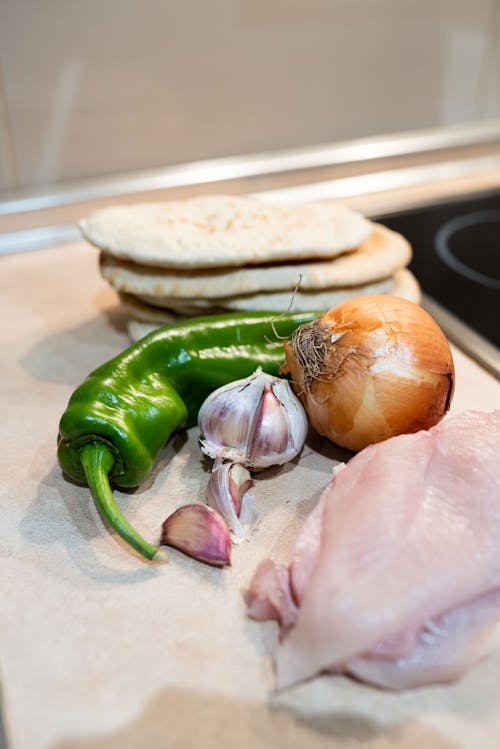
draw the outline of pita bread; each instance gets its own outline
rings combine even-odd
[[[144,322],[149,322],[161,325],[168,324],[192,317],[218,314],[230,312],[229,310],[219,306],[207,306],[191,307],[186,305],[176,310],[170,307],[163,307],[156,304],[151,304],[147,301],[135,295],[122,292],[117,292],[120,302],[126,311],[135,319]]]
[[[169,270],[149,267],[117,259],[106,252],[101,253],[100,267],[103,277],[117,290],[136,295],[156,297],[161,306],[170,306],[166,301],[173,298],[184,299],[212,299],[271,291],[293,291],[300,281],[301,291],[310,291],[368,283],[388,277],[397,269],[407,265],[411,258],[411,247],[403,236],[381,225],[374,224],[370,237],[355,250],[331,260],[262,266],[249,266],[241,268],[224,268],[200,271]]]
[[[299,287],[298,291],[273,292],[251,295],[232,296],[215,300],[191,300],[163,299],[161,304],[156,297],[137,295],[138,300],[150,305],[170,309],[178,313],[189,316],[204,314],[211,314],[214,310],[235,311],[254,311],[266,309],[280,312],[289,308],[297,312],[310,310],[330,308],[337,305],[358,293],[382,294],[391,292],[395,285],[394,277],[390,277],[373,283],[362,286],[350,287],[333,287],[327,290],[313,291],[302,291]]]
[[[185,319],[186,315],[181,315],[171,310],[155,307],[147,304],[141,301],[133,295],[119,292],[118,295],[120,302],[127,313],[135,320],[146,323],[154,323],[156,327],[174,323]]]
[[[269,204],[253,198],[221,195],[199,197],[178,201],[113,206],[98,210],[80,223],[83,234],[89,242],[117,257],[148,265],[185,269],[236,266],[323,257],[329,258],[358,246],[369,236],[372,230],[372,223],[360,214],[338,204],[330,202],[305,203],[297,205]]]
[[[184,319],[179,315],[173,315],[164,310],[153,308],[131,297],[124,296],[123,302],[128,308],[131,313],[136,315],[136,319],[130,319],[127,325],[129,335],[132,341],[136,341],[158,327]],[[391,293],[397,296],[401,296],[416,303],[421,303],[421,289],[416,279],[411,272],[406,269],[401,269],[394,274],[394,282]]]
[[[420,303],[421,295],[419,284],[411,272],[406,269],[400,269],[391,277],[376,283],[347,288],[339,288],[335,287],[328,291],[297,293],[288,293],[266,294],[230,299],[229,306],[211,306],[207,304],[195,306],[183,305],[168,309],[148,303],[148,301],[129,294],[119,293],[120,300],[132,317],[143,322],[149,322],[159,325],[166,324],[189,317],[227,312],[268,310],[279,313],[288,310],[292,311],[325,310],[334,307],[352,297],[363,294],[387,293],[406,298],[416,303]],[[229,300],[217,300],[226,302]]]

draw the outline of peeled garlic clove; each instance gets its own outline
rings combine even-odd
[[[213,509],[205,505],[196,503],[182,506],[166,519],[162,525],[161,545],[171,546],[198,560],[214,566],[224,566],[230,564],[231,544],[228,528],[222,516]]]
[[[252,376],[229,384],[213,392],[203,403],[199,413],[198,422],[202,437],[200,443],[202,451],[211,457],[244,464],[252,468],[263,468],[273,465],[280,465],[296,457],[302,448],[307,434],[308,424],[305,410],[287,381],[267,374],[258,369]]]
[[[210,506],[221,514],[237,540],[242,540],[245,536],[245,527],[252,518],[249,505],[253,500],[247,493],[253,483],[250,474],[241,464],[233,463],[219,463],[214,469],[210,477],[207,487],[207,501]]]

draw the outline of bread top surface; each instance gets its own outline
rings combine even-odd
[[[79,223],[85,239],[116,257],[152,266],[186,269],[227,267],[316,258],[329,258],[356,247],[366,240],[372,231],[372,223],[362,215],[342,205],[331,202],[316,202],[292,205],[267,203],[250,197],[212,195],[177,201],[110,206],[96,211]]]

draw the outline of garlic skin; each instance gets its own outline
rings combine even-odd
[[[254,520],[253,505],[253,497],[246,492],[254,485],[249,472],[242,464],[217,462],[212,471],[207,487],[206,497],[209,506],[219,512],[226,522],[234,537],[235,543],[244,540],[246,533],[246,527]]]
[[[405,299],[386,295],[368,295],[353,298],[329,311],[316,321],[299,327],[285,344],[286,359],[295,389],[306,409],[310,422],[317,432],[339,445],[354,451],[396,435],[430,428],[440,420],[449,409],[454,389],[454,367],[452,355],[447,339],[435,321],[422,307]]]
[[[204,401],[199,412],[198,423],[201,434],[200,445],[203,452],[212,458],[225,459],[255,469],[261,469],[274,465],[280,465],[293,459],[301,452],[308,430],[308,421],[304,408],[286,380],[265,373],[259,368],[254,374],[247,378],[230,383],[216,390]]]
[[[194,503],[180,507],[162,523],[161,544],[174,547],[195,559],[214,566],[224,566],[230,564],[231,550],[231,542],[227,525],[221,515],[213,509],[203,504]]]

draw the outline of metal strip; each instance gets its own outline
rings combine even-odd
[[[81,181],[70,183],[54,192],[39,191],[4,194],[4,201],[0,200],[0,215],[4,215],[39,210],[76,203],[155,190],[215,182],[247,177],[367,161],[378,159],[488,143],[500,142],[500,118],[478,123],[359,139],[319,146],[200,161],[154,170],[124,174],[115,178]]]
[[[422,305],[437,322],[450,340],[462,350],[492,374],[496,379],[500,379],[500,350],[483,337],[473,330],[452,313],[427,295],[423,294]]]
[[[325,181],[256,193],[254,197],[274,202],[303,202],[317,200],[335,199],[379,193],[385,191],[463,178],[481,174],[486,174],[500,169],[500,154],[496,156],[485,156],[440,163],[384,171]]]
[[[65,225],[50,226],[12,232],[8,233],[0,234],[0,256],[41,249],[45,247],[67,243],[81,239],[81,233],[77,225],[73,224],[63,224]]]

